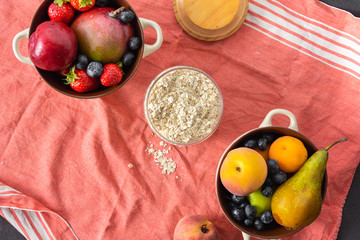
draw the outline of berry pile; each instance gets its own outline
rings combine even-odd
[[[231,200],[229,203],[229,210],[232,217],[236,222],[242,223],[247,226],[252,226],[257,230],[262,230],[268,225],[274,222],[273,219],[274,221],[272,214],[270,210],[266,210],[261,213],[260,217],[256,217],[257,213],[257,209],[252,205],[250,203],[246,196],[241,196],[233,195],[231,196]]]
[[[264,133],[258,138],[250,138],[245,140],[243,146],[248,148],[255,149],[257,148],[262,151],[265,151],[270,144],[276,139],[276,135],[271,133]]]
[[[251,204],[250,196],[238,196],[227,192],[229,202],[228,203],[228,209],[231,216],[235,221],[249,227],[253,227],[257,230],[262,230],[279,226],[274,219],[272,214],[271,209],[262,210],[258,214],[259,208]],[[271,200],[271,198],[277,188],[287,180],[290,176],[279,168],[278,161],[274,159],[268,159],[267,162],[268,175],[264,183],[259,190],[263,196]],[[273,133],[263,133],[259,135],[245,140],[241,144],[241,146],[253,149],[259,152],[264,152],[268,151],[271,145],[279,136]]]
[[[64,84],[69,85],[74,90],[78,92],[86,92],[96,90],[102,86],[107,87],[118,85],[122,81],[124,74],[124,69],[127,70],[134,64],[137,58],[137,52],[140,48],[142,43],[140,38],[134,35],[128,42],[126,51],[121,58],[119,62],[108,63],[104,65],[101,62],[92,60],[87,56],[79,52],[75,61],[72,66],[71,66],[58,72],[66,78]],[[109,7],[110,1],[108,0],[55,0],[48,8],[48,15],[51,21],[58,21],[70,25],[76,15],[89,10],[95,7]],[[120,7],[117,11],[116,19],[122,23],[127,24],[135,20],[136,17],[134,12],[123,7]]]

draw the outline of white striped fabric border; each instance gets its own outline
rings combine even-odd
[[[63,221],[70,230],[74,237],[74,239],[78,239],[76,235],[68,223],[59,215],[54,212],[50,211],[39,211],[31,209],[21,209],[16,207],[4,206],[0,206],[0,214],[15,228],[28,240],[56,240],[54,234],[49,225],[42,214],[46,213],[50,213],[59,218]],[[27,197],[16,190],[12,188],[7,186],[0,182],[0,198],[10,198],[15,196],[18,197]]]
[[[316,59],[334,68],[347,73],[360,80],[360,40],[349,34],[336,29],[318,21],[305,16],[285,6],[278,1],[274,0],[251,0],[249,3],[249,10],[244,24],[258,31],[279,42]]]

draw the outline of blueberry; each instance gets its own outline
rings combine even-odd
[[[275,183],[273,184],[280,185],[286,181],[287,180],[287,176],[286,173],[281,170],[279,170],[276,174],[272,175],[272,181]]]
[[[274,173],[278,172],[279,168],[277,160],[273,159],[269,159],[267,163],[268,171],[272,174],[276,174]]]
[[[135,15],[133,11],[129,10],[123,10],[119,15],[119,17],[122,22],[127,23],[133,21],[135,19]]]
[[[246,201],[242,203],[242,205],[241,203],[239,207],[242,208],[246,208],[246,206],[250,204],[250,203]]]
[[[266,197],[270,197],[272,196],[274,192],[272,188],[273,187],[268,186],[264,186],[262,189],[262,195],[264,195]]]
[[[261,137],[261,139],[260,137],[257,143],[257,147],[258,145],[259,150],[264,151],[267,149],[268,143],[268,142],[265,138]]]
[[[103,67],[101,63],[96,61],[93,61],[92,63],[91,61],[87,67],[87,72],[88,76],[95,78],[100,77],[103,71]]]
[[[240,205],[239,207],[241,208],[245,208],[246,206],[250,204],[246,198]]]
[[[271,224],[269,223],[273,222],[274,219],[272,214],[271,211],[267,210],[263,212],[260,217],[260,221],[265,224]]]
[[[266,139],[268,143],[270,143],[274,141],[275,139],[275,135],[271,133],[263,133],[261,136],[261,137]]]
[[[95,3],[96,6],[100,7],[104,7],[109,5],[109,0],[96,0]]]
[[[135,62],[136,58],[135,54],[131,52],[126,52],[123,56],[122,61],[125,66],[130,66]]]
[[[251,149],[255,149],[257,146],[257,140],[255,139],[247,139],[246,141],[245,139],[244,146],[244,147],[251,148]]]
[[[86,55],[81,54],[80,53],[77,57],[75,64],[77,69],[83,70],[86,69],[89,63],[89,61]]]
[[[232,195],[232,201],[235,203],[240,204],[244,202],[246,198],[247,197],[243,196]]]
[[[229,210],[231,211],[233,208],[238,207],[239,207],[239,205],[234,203],[235,202],[228,202],[228,204],[227,205]]]
[[[246,218],[253,219],[254,219],[257,212],[255,207],[249,204],[249,206],[248,204],[245,208],[245,215],[248,217]]]
[[[135,51],[139,49],[141,44],[141,40],[140,38],[135,36],[136,37],[132,37],[129,41],[129,48],[131,51]]]
[[[244,225],[248,226],[252,226],[253,224],[253,220],[248,218],[247,217],[244,221]]]
[[[241,221],[243,220],[245,216],[244,209],[237,207],[233,208],[231,211],[231,215],[235,220],[240,222]]]
[[[266,179],[265,180],[264,184],[262,185],[267,186],[273,186],[274,184],[272,180],[271,179],[271,175],[268,174]]]
[[[263,230],[265,226],[260,220],[258,217],[256,220],[255,218],[254,225],[255,229],[258,230]]]

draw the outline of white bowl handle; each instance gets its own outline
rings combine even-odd
[[[141,18],[139,18],[141,25],[143,29],[150,27],[154,28],[156,30],[157,38],[156,42],[152,45],[145,44],[144,49],[143,58],[144,58],[154,52],[159,49],[162,44],[163,40],[163,36],[162,31],[159,25],[155,22],[147,19]]]
[[[22,62],[31,65],[33,65],[29,57],[26,57],[21,54],[19,50],[19,45],[20,39],[24,38],[28,38],[29,30],[29,28],[22,31],[15,35],[15,36],[12,43],[13,51],[17,59]]]
[[[276,109],[272,110],[268,113],[259,127],[267,127],[272,126],[272,122],[271,121],[274,115],[281,114],[286,116],[289,117],[290,121],[290,124],[288,128],[292,129],[293,130],[298,131],[298,126],[296,118],[294,115],[294,114],[287,110],[283,109]]]
[[[250,235],[246,234],[247,233],[242,232],[243,240],[250,240]],[[275,240],[277,239],[273,239],[271,240]]]

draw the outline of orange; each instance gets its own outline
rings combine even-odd
[[[284,136],[279,138],[272,143],[270,147],[269,154],[269,158],[277,160],[280,169],[287,173],[292,173],[297,171],[303,164],[307,159],[308,153],[303,143],[298,139],[294,137],[290,136]]]

